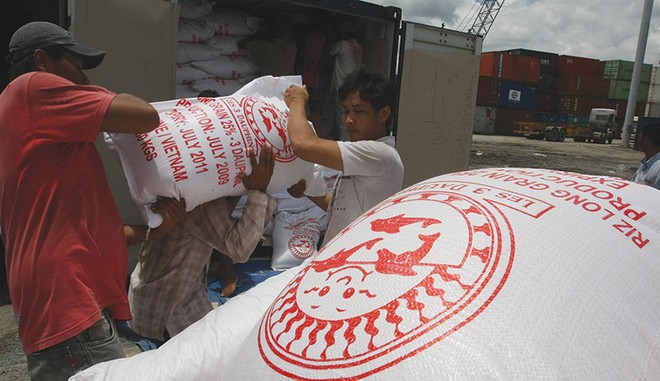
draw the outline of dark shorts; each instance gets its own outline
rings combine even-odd
[[[114,321],[105,310],[101,319],[89,328],[70,339],[40,351],[27,355],[27,362],[28,372],[32,381],[43,380],[67,380],[76,373],[93,365],[102,362],[125,357],[123,347],[119,341]]]

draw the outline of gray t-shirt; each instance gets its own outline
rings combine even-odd
[[[377,140],[368,140],[353,142],[338,141],[339,147],[342,157],[344,170],[339,177],[328,212],[328,225],[323,244],[324,245],[362,214],[390,196],[401,190],[403,179],[403,165],[399,155],[395,148],[394,136],[386,136]]]

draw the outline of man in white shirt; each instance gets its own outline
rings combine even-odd
[[[350,141],[337,141],[318,138],[311,128],[305,112],[308,95],[305,87],[291,86],[285,92],[285,100],[290,109],[288,130],[294,152],[301,159],[341,171],[334,193],[319,198],[309,197],[329,214],[323,246],[358,217],[371,208],[400,190],[403,179],[403,165],[399,155],[394,146],[394,137],[388,134],[388,127],[395,97],[393,87],[384,77],[359,69],[347,76],[339,90],[339,94],[344,111],[343,119]],[[304,183],[300,183],[289,191],[295,196],[301,196],[304,191]]]
[[[639,141],[639,150],[645,153],[645,157],[642,161],[632,180],[633,182],[645,184],[660,190],[660,124],[650,124],[642,127],[639,132],[640,136]]]

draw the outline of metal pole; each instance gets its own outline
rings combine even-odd
[[[653,4],[653,0],[645,0],[639,32],[638,42],[630,89],[622,133],[622,138],[621,145],[625,147],[629,146],[631,130],[634,115],[638,96],[640,78],[643,65],[649,29]]]

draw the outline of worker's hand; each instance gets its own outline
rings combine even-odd
[[[309,94],[308,93],[305,84],[302,87],[294,85],[290,85],[285,91],[284,95],[284,99],[287,106],[291,108],[292,105],[297,102],[302,104],[304,106],[307,102],[309,98]]]
[[[185,218],[186,214],[185,205],[185,199],[178,200],[174,198],[158,197],[157,201],[151,206],[152,211],[162,216],[163,220],[159,226],[150,230],[148,240],[156,240],[161,238],[169,232],[179,223]]]
[[[292,197],[297,198],[301,198],[301,197],[305,196],[306,186],[306,181],[305,179],[301,179],[301,180],[287,189],[287,191]]]
[[[254,150],[249,150],[248,155],[252,169],[252,171],[249,176],[242,172],[238,175],[245,187],[249,190],[258,190],[265,193],[273,174],[275,161],[272,148],[262,144],[259,156],[259,160],[257,163]]]

